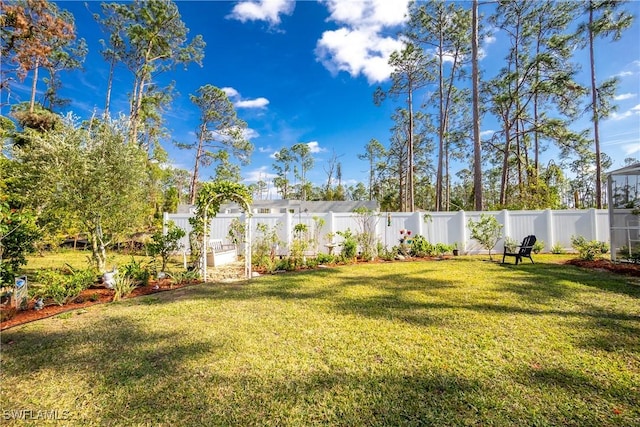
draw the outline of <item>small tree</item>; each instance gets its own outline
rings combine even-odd
[[[19,267],[26,264],[26,254],[34,251],[34,242],[39,238],[39,233],[35,221],[35,217],[29,212],[23,212],[11,208],[6,196],[0,196],[0,285],[7,283],[12,284]]]
[[[471,238],[479,242],[483,247],[489,251],[490,260],[492,260],[491,250],[494,248],[498,241],[502,236],[502,231],[503,225],[499,223],[495,217],[485,214],[481,214],[480,219],[476,222],[471,219],[468,222],[468,226],[471,233]]]
[[[161,271],[165,271],[170,257],[174,253],[182,248],[182,243],[179,241],[187,234],[184,230],[177,226],[172,221],[168,223],[166,234],[159,230],[152,237],[152,241],[147,246],[149,254],[154,258],[158,256],[161,258],[162,264]]]
[[[361,207],[353,210],[358,227],[358,233],[354,236],[360,246],[363,259],[368,260],[368,261],[377,258],[377,240],[376,229],[379,218],[377,213],[365,207]]]

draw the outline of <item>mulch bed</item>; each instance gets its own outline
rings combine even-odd
[[[0,331],[22,324],[41,319],[84,308],[89,306],[113,301],[114,291],[101,287],[86,289],[73,301],[62,306],[58,305],[48,305],[40,310],[34,310],[34,300],[30,303],[27,310],[17,311],[11,308],[3,307],[1,311],[3,321],[0,324]],[[607,259],[599,259],[591,261],[572,259],[565,262],[566,264],[584,268],[609,271],[618,274],[640,277],[640,264],[614,263]],[[152,281],[149,285],[137,287],[127,298],[133,298],[144,295],[183,288],[201,282],[197,281],[176,284],[172,284],[170,279]],[[236,265],[219,271],[214,280],[225,281],[235,277],[239,277],[239,269],[242,265]]]
[[[0,324],[0,330],[4,330],[18,325],[76,310],[88,307],[97,304],[112,302],[114,295],[114,290],[101,287],[92,287],[81,292],[79,296],[72,301],[62,306],[55,304],[46,305],[40,310],[34,310],[35,301],[31,301],[26,310],[15,310],[15,308],[3,307],[1,310],[3,320]],[[152,281],[149,285],[136,287],[131,294],[122,299],[127,299],[150,294],[177,289],[199,283],[202,281],[195,281],[178,284],[172,284],[171,280],[165,279],[166,280]]]
[[[640,264],[624,263],[615,263],[607,259],[598,259],[590,261],[576,259],[572,259],[565,262],[567,264],[589,269],[604,270],[619,274],[640,277]]]

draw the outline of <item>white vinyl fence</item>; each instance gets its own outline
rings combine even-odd
[[[503,226],[502,235],[520,241],[529,234],[534,234],[538,241],[544,241],[544,251],[550,251],[552,247],[558,245],[566,250],[571,250],[571,237],[581,235],[587,239],[609,242],[609,219],[607,210],[548,210],[532,211],[509,211],[467,212],[463,211],[451,212],[377,213],[373,219],[379,242],[389,249],[399,243],[401,229],[410,230],[412,236],[422,235],[431,243],[457,244],[462,254],[478,254],[487,252],[477,242],[471,239],[468,224],[469,219],[478,220],[481,214],[494,215]],[[250,220],[253,242],[260,236],[256,229],[257,224],[265,224],[271,230],[275,227],[281,243],[278,247],[278,255],[288,255],[294,228],[297,224],[305,224],[311,235],[319,237],[318,252],[328,252],[328,234],[349,229],[354,233],[362,232],[362,220],[358,220],[358,215],[353,213],[303,213],[264,214],[256,213],[251,214]],[[245,214],[219,214],[212,219],[208,228],[210,239],[229,240],[228,232],[231,222],[237,218],[244,224]],[[170,214],[164,213],[164,222],[172,221],[189,234],[191,227],[188,221],[192,214]],[[500,240],[492,251],[502,252],[503,241]],[[332,241],[339,244],[342,239],[336,234]],[[183,246],[188,250],[188,238],[184,237]],[[316,231],[316,226],[323,223],[322,228]]]

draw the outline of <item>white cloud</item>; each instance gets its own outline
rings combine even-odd
[[[630,71],[624,71],[615,75],[615,76],[620,77],[626,77],[634,75],[634,73]]]
[[[624,93],[626,94],[621,94],[614,97],[615,102],[616,101],[619,101],[633,98],[637,96],[637,94],[631,93]]]
[[[234,100],[234,106],[237,108],[265,108],[270,102],[267,98],[261,97],[253,99],[249,99],[243,100],[239,92],[235,89],[231,87],[224,87],[220,89],[226,94],[228,98]]]
[[[263,166],[257,169],[249,171],[243,174],[244,176],[244,182],[248,182],[269,181],[278,176],[277,175],[269,172],[269,166]]]
[[[629,117],[636,116],[640,115],[640,104],[639,104],[624,112],[619,114],[615,112],[611,114],[611,119],[617,121],[625,119]]]
[[[236,4],[233,8],[231,13],[228,17],[242,22],[253,21],[265,21],[272,25],[277,25],[281,22],[280,15],[291,15],[295,8],[295,1],[287,0],[248,0]]]
[[[321,148],[318,142],[316,141],[311,141],[313,142],[308,142],[307,144],[309,148],[311,153],[317,153],[322,152],[327,150],[325,148]]]
[[[493,136],[495,132],[494,130],[485,130],[480,132],[480,136],[481,138]]]
[[[369,29],[355,29],[341,28],[337,30],[324,32],[316,47],[316,54],[320,62],[332,73],[336,74],[340,71],[347,71],[353,78],[361,74],[365,76],[370,84],[386,80],[394,69],[387,63],[392,52],[403,49],[403,42],[389,37],[382,37],[376,32]]]
[[[258,147],[258,152],[263,153],[273,153],[274,150],[269,146],[265,147]]]
[[[247,128],[240,130],[236,127],[232,127],[221,131],[212,131],[211,133],[214,138],[219,141],[225,141],[231,139],[233,134],[237,134],[237,131],[241,133],[243,138],[250,141],[251,139],[259,137],[261,135],[257,131],[251,128]]]
[[[331,13],[330,20],[350,26],[357,27],[372,26],[387,27],[399,25],[405,22],[409,4],[409,0],[365,0],[355,1],[333,0],[326,0],[324,2]]]
[[[243,131],[243,135],[246,140],[250,140],[259,137],[260,135],[257,131],[251,128],[247,128]]]
[[[624,152],[626,156],[631,156],[637,153],[640,153],[640,144],[636,142],[637,143],[628,144],[624,145],[621,147]]]
[[[239,92],[235,89],[231,87],[224,87],[220,89],[226,94],[228,98],[234,98],[239,96]]]
[[[236,108],[264,108],[269,104],[269,100],[263,97],[261,97],[251,100],[244,100],[238,101],[234,104]]]
[[[497,38],[492,34],[488,34],[483,38],[482,43],[488,45],[495,43],[497,40]]]
[[[381,32],[399,25],[406,21],[409,0],[365,0],[357,1],[327,0],[323,2],[330,12],[330,20],[335,22],[342,26],[336,30],[325,31],[316,46],[316,57],[331,73],[336,74],[341,71],[347,71],[353,78],[363,74],[370,83],[380,82],[387,79],[393,70],[388,64],[389,57],[393,51],[402,49],[403,43],[397,39],[381,35]]]

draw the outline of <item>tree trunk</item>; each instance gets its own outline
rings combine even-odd
[[[102,273],[106,271],[106,251],[102,236],[102,231],[99,218],[98,220],[98,224],[94,224],[92,229],[90,233],[91,244],[92,248],[92,257],[99,272]]]
[[[204,133],[206,129],[201,128],[195,160],[194,168],[190,186],[189,201],[190,205],[194,205],[196,201],[197,189],[197,185],[199,174],[199,168],[200,160],[202,156],[203,152],[203,143]]]
[[[113,79],[115,64],[115,59],[112,58],[110,65],[108,81],[106,97],[105,106],[104,117],[110,117],[110,103],[112,87]]]
[[[438,89],[439,107],[438,146],[438,159],[436,177],[436,190],[435,211],[442,211],[443,179],[443,170],[444,140],[445,136],[444,123],[444,95],[443,64],[443,35],[441,30],[439,35],[438,56]]]
[[[482,211],[482,178],[480,128],[479,101],[479,81],[478,58],[478,0],[473,0],[472,7],[472,99],[473,129],[473,145],[474,159],[473,163],[474,169],[474,205],[476,211]]]
[[[33,113],[35,108],[35,101],[37,84],[39,71],[39,61],[40,60],[36,59],[33,78],[31,91],[31,95],[29,107],[29,113]]]
[[[589,32],[589,48],[590,60],[591,82],[592,103],[594,131],[595,157],[596,167],[596,192],[596,209],[602,209],[602,194],[601,171],[601,156],[599,138],[599,122],[598,99],[596,80],[594,47],[593,20],[593,1],[589,1],[589,22],[588,26]]]
[[[130,141],[132,143],[137,144],[139,124],[140,120],[140,112],[142,105],[144,87],[145,83],[145,80],[142,76],[139,80],[139,84],[135,90],[135,98],[132,105],[132,109],[130,118],[131,122],[131,126]]]
[[[414,193],[414,153],[413,142],[414,138],[413,133],[414,133],[413,100],[413,89],[410,84],[408,95],[409,111],[409,130],[408,153],[409,161],[407,183],[409,211],[411,212],[415,212]]]
[[[506,205],[507,201],[506,191],[508,183],[509,158],[510,146],[510,133],[509,122],[508,117],[503,118],[505,125],[505,144],[503,152],[503,164],[501,180],[500,193],[500,198],[499,202],[503,209]]]

